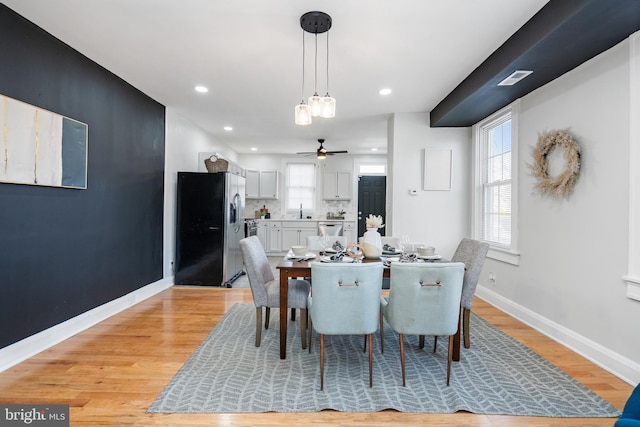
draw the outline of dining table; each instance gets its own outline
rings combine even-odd
[[[297,258],[292,259],[285,257],[277,264],[276,268],[279,272],[279,289],[280,339],[280,359],[286,359],[288,310],[288,283],[290,278],[305,277],[311,277],[311,266],[313,262],[319,262],[320,252],[315,252],[313,258],[305,257],[301,259]],[[459,313],[458,320],[458,328],[453,340],[452,361],[459,361],[460,357],[461,322]],[[385,265],[383,272],[383,278],[389,278],[391,275],[391,268]],[[359,262],[381,262],[381,259],[362,258]],[[437,262],[449,262],[441,259]]]

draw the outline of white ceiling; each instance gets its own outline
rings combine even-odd
[[[240,153],[249,153],[251,147],[257,147],[260,153],[290,153],[316,150],[318,138],[325,138],[327,150],[347,150],[351,153],[371,153],[372,147],[386,153],[386,120],[392,113],[423,112],[428,127],[428,112],[543,6],[548,0],[322,0],[29,0],[1,0],[9,7],[164,105],[175,110],[211,134],[216,141],[224,142]],[[294,106],[301,101],[302,32],[299,23],[300,16],[314,9],[330,14],[334,24],[329,32],[330,94],[337,99],[336,118],[316,119],[310,126],[296,126],[293,119]],[[318,35],[318,93],[326,92],[326,35]],[[307,34],[305,99],[313,93],[313,35]],[[208,86],[207,95],[194,92],[195,85]],[[377,93],[386,86],[394,91],[385,98]],[[234,127],[230,133],[222,129],[227,125]]]

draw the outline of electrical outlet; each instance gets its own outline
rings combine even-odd
[[[495,273],[489,273],[489,280],[493,286],[496,286],[497,282],[497,278]]]

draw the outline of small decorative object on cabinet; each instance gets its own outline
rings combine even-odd
[[[380,216],[369,215],[366,219],[366,223],[367,231],[363,234],[362,246],[364,254],[366,258],[374,259],[379,258],[382,254],[382,247],[381,234],[376,230],[385,226],[382,223],[382,217]]]

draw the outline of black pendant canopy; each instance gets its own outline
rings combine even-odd
[[[323,33],[327,31],[331,28],[332,22],[331,17],[327,14],[323,12],[317,11],[313,11],[305,13],[301,16],[300,20],[300,24],[303,30],[310,33],[315,34],[319,34]]]

